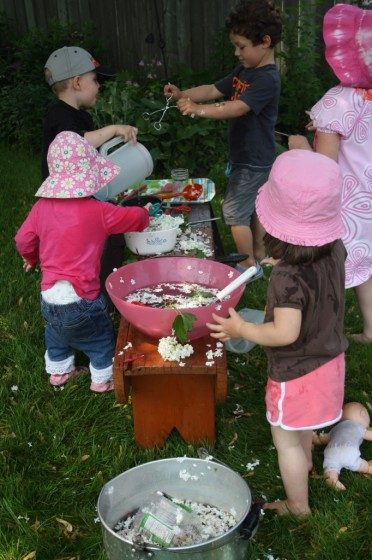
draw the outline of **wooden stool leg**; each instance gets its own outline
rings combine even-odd
[[[215,377],[211,375],[195,376],[197,375],[185,375],[179,378],[174,387],[178,402],[175,426],[184,440],[189,443],[205,440],[212,444],[215,442]]]
[[[132,397],[135,437],[136,444],[142,447],[162,446],[173,428],[177,428],[184,440],[189,443],[202,440],[207,440],[212,444],[215,439],[215,381],[214,376],[210,375],[205,376],[185,374],[180,376],[170,375],[152,375],[140,376],[132,378]]]
[[[157,375],[146,375],[132,378],[132,401],[135,441],[138,446],[143,447],[162,447],[174,427],[174,421],[172,416],[167,414],[168,402],[168,397],[164,388],[164,383],[163,376]]]

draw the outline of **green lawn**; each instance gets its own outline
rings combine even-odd
[[[138,450],[133,441],[133,425],[130,405],[118,406],[112,394],[98,395],[90,393],[88,379],[78,378],[61,390],[52,389],[43,368],[43,327],[39,312],[39,272],[23,273],[21,261],[14,248],[13,237],[34,200],[33,196],[39,184],[39,158],[2,145],[0,158],[1,234],[1,265],[2,279],[0,329],[1,336],[0,433],[1,484],[0,489],[0,560],[105,560],[96,508],[98,495],[104,483],[125,470],[146,461],[182,455],[196,456],[197,446],[187,445],[174,433],[163,449]],[[356,473],[342,472],[342,479],[348,490],[340,494],[325,487],[321,478],[322,452],[317,448],[315,455],[316,474],[310,481],[312,517],[301,521],[291,518],[278,518],[271,511],[264,515],[248,555],[249,559],[315,559],[319,560],[364,559],[370,554],[371,480]],[[264,496],[271,500],[283,497],[283,490],[264,410],[264,394],[266,361],[262,349],[257,347],[250,354],[248,362],[236,355],[229,355],[229,389],[227,402],[217,409],[217,441],[212,453],[244,476],[255,497]],[[347,353],[346,399],[359,401],[368,405],[372,365],[372,348],[351,343]],[[263,307],[269,270],[264,281],[255,282],[247,290],[240,306]],[[346,333],[359,332],[361,323],[353,292],[347,293]],[[233,414],[237,404],[250,414],[238,418]],[[365,443],[362,447],[364,458],[371,459],[372,447]],[[253,471],[247,471],[246,464],[257,459],[261,462]],[[69,532],[61,520],[71,524]]]

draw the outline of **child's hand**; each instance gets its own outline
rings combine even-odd
[[[181,96],[181,91],[177,86],[168,83],[168,84],[164,86],[164,95],[169,98],[171,95],[176,102]]]
[[[288,139],[288,146],[290,150],[293,149],[304,149],[312,151],[312,148],[309,143],[305,136],[299,135],[290,135]]]
[[[32,264],[23,257],[22,256],[23,264],[23,268],[25,272],[27,272],[31,270],[34,266],[33,264]]]
[[[184,116],[188,115],[192,117],[194,117],[198,109],[198,104],[195,103],[188,98],[181,98],[177,103],[177,105],[180,111]]]
[[[280,259],[275,259],[272,257],[266,257],[260,261],[261,266],[262,265],[275,266],[280,262]]]
[[[122,125],[120,124],[115,126],[115,136],[121,136],[124,140],[126,142],[131,141],[135,143],[136,143],[138,130],[137,128],[129,125]]]
[[[309,117],[311,119],[309,123],[305,126],[306,130],[312,132],[316,130],[316,126],[314,126],[314,122],[311,118],[310,113],[310,111],[305,111],[305,112]]]
[[[224,318],[220,316],[213,314],[212,317],[216,322],[215,324],[207,323],[206,324],[209,329],[216,332],[211,332],[211,337],[216,338],[222,341],[230,340],[228,339],[233,338],[237,338],[241,337],[241,326],[246,322],[242,318],[233,308],[229,308],[230,318]]]

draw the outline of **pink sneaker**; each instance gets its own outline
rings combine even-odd
[[[79,367],[68,373],[61,374],[57,375],[57,374],[50,375],[49,382],[52,386],[59,387],[64,385],[69,381],[75,377],[79,375],[88,373],[88,371],[89,371],[87,367]]]
[[[111,380],[104,383],[98,383],[92,382],[90,386],[90,389],[92,392],[99,393],[109,392],[114,390],[114,382]]]

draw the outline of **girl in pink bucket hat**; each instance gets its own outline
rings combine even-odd
[[[340,81],[340,85],[332,88],[324,96],[311,110],[310,114],[316,131],[314,146],[315,150],[332,158],[339,163],[343,177],[342,188],[342,218],[345,228],[343,239],[348,254],[346,262],[346,288],[355,288],[363,322],[363,332],[350,336],[357,342],[372,343],[372,141],[372,10],[364,10],[348,4],[337,4],[326,13],[324,18],[323,31],[326,59]],[[305,137],[296,135],[289,138],[289,148],[312,149]]]
[[[107,311],[107,303],[104,295],[100,293],[100,261],[106,239],[111,234],[143,230],[149,223],[148,208],[122,207],[97,200],[91,197],[119,174],[119,168],[101,155],[82,136],[70,131],[59,133],[51,144],[48,151],[48,163],[50,174],[35,194],[39,198],[15,236],[17,250],[23,258],[25,271],[39,264],[42,272],[41,289],[41,310],[45,325],[45,340],[46,344],[45,365],[52,386],[62,386],[83,370],[75,367],[74,353],[77,349],[88,355],[91,378],[91,391],[100,393],[113,390],[112,363],[115,344],[113,325]]]
[[[231,338],[244,338],[254,343],[264,345],[268,360],[268,380],[266,390],[267,418],[270,424],[274,443],[277,450],[280,470],[286,493],[286,500],[266,504],[265,508],[298,515],[310,514],[308,495],[308,473],[312,466],[311,450],[313,430],[336,423],[341,418],[344,392],[344,354],[348,342],[343,334],[345,265],[346,251],[340,238],[344,230],[341,219],[340,167],[328,157],[303,150],[293,150],[279,156],[273,166],[267,182],[259,190],[256,206],[257,215],[266,232],[264,240],[267,253],[278,261],[272,272],[268,287],[264,324],[246,323],[235,310],[230,308],[230,318],[213,315],[216,324],[208,324],[214,338],[225,341]]]

